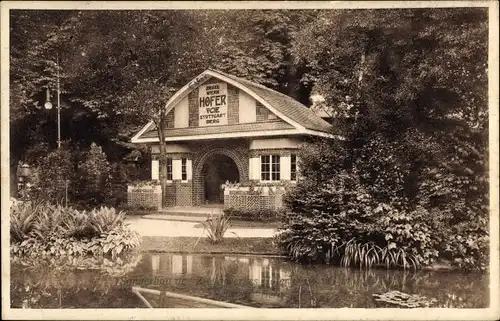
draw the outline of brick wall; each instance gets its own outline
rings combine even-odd
[[[128,207],[133,208],[148,208],[161,209],[161,197],[162,195],[161,190],[161,186],[155,185],[156,186],[138,187],[132,186],[128,186],[127,191],[127,203]]]
[[[175,108],[168,113],[163,121],[164,121],[164,128],[172,128],[172,130],[175,126]]]
[[[178,181],[174,181],[176,192],[176,206],[191,206],[193,205],[192,200],[192,181],[184,182]]]
[[[199,112],[198,99],[199,89],[195,88],[188,96],[189,121],[189,127],[197,127],[199,124]]]
[[[259,102],[257,100],[256,105],[256,118],[257,122],[280,121],[281,121],[278,117],[263,105]]]
[[[235,140],[214,141],[200,142],[191,144],[190,147],[193,152],[193,170],[192,201],[193,205],[200,205],[204,203],[204,178],[201,172],[203,165],[210,156],[221,154],[230,157],[235,163],[238,169],[240,180],[240,182],[248,182],[248,162],[249,142],[246,140]]]
[[[249,150],[249,141],[244,139],[230,139],[226,140],[211,140],[185,143],[192,153],[168,153],[169,158],[176,159],[186,158],[192,160],[192,179],[187,182],[183,182],[175,180],[167,184],[166,197],[166,206],[192,206],[203,205],[205,202],[205,178],[202,172],[203,166],[212,156],[223,155],[227,156],[233,160],[238,170],[240,182],[244,184],[249,182],[249,158],[263,155],[276,154],[282,156],[289,156],[290,154],[297,153],[297,149],[286,148]],[[254,208],[279,208],[282,204],[282,195],[276,194],[277,195],[261,196],[255,198],[247,196],[242,196],[238,199],[229,200],[224,195],[224,203],[228,206],[232,206]],[[258,186],[261,180],[256,180],[255,182]],[[243,205],[235,205],[234,202],[245,204]]]
[[[288,148],[290,149],[281,148],[277,148],[275,149],[254,149],[249,151],[249,157],[258,157],[262,155],[274,155],[285,156],[289,156],[292,154],[298,154],[298,149]]]
[[[239,121],[239,89],[227,83],[228,99],[228,124],[237,124]],[[195,127],[199,126],[199,101],[198,103],[199,95],[199,89],[195,88],[188,96],[189,122],[189,127]],[[217,79],[211,78],[208,81],[204,82],[204,85],[208,85],[214,83],[220,83],[221,81]]]
[[[166,193],[165,206],[168,207],[172,207],[176,205],[176,188],[174,184],[170,183],[168,183],[166,189]]]
[[[235,87],[228,84],[228,125],[240,123],[239,122],[239,89]]]
[[[242,210],[263,210],[267,209],[272,210],[278,210],[284,208],[283,200],[284,190],[278,190],[274,192],[267,194],[245,191],[232,190],[225,193],[224,198],[224,208],[230,208]]]

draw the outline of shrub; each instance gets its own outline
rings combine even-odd
[[[116,213],[115,208],[102,207],[99,209],[94,209],[88,213],[89,220],[89,224],[95,231],[97,234],[101,235],[112,230],[117,229],[123,226],[125,218],[125,213],[123,212]]]
[[[243,210],[231,208],[227,209],[224,209],[224,214],[231,217],[232,219],[246,221],[269,222],[275,222],[280,220],[280,216],[284,215],[284,210],[282,211],[266,209],[255,209]]]
[[[11,248],[12,254],[26,256],[52,255],[56,256],[67,255],[108,255],[115,256],[137,247],[140,243],[139,235],[125,226],[124,222],[125,214],[121,212],[117,213],[114,209],[104,207],[90,211],[80,211],[59,205],[52,205],[45,203],[34,205],[30,202],[11,204],[11,221],[15,223],[11,226]]]
[[[10,226],[10,231],[11,241],[19,242],[28,237],[28,236],[34,228],[36,216],[36,210],[31,202],[16,202],[11,205]]]
[[[80,164],[79,169],[78,189],[75,190],[76,197],[78,202],[83,203],[88,206],[96,206],[105,202],[108,192],[108,185],[110,178],[110,166],[106,158],[106,154],[102,150],[102,148],[94,143],[92,143],[89,150],[86,154],[85,160]]]
[[[216,215],[210,214],[205,222],[201,222],[204,228],[204,232],[212,243],[218,243],[222,241],[227,230],[230,226],[230,216],[223,214]],[[200,238],[196,241],[195,246],[197,244]]]
[[[284,216],[284,223],[276,239],[282,250],[294,260],[303,261],[313,261],[322,260],[347,266],[370,267],[375,264],[389,267],[418,267],[422,264],[430,264],[437,255],[435,248],[437,241],[431,237],[432,228],[422,218],[429,214],[422,210],[408,211],[395,205],[379,203],[365,191],[356,174],[344,172],[335,179],[319,184],[308,181],[297,184],[297,188],[287,195],[286,200],[292,210]]]
[[[33,197],[42,199],[49,202],[56,203],[62,203],[65,201],[66,193],[66,184],[68,184],[68,189],[71,189],[71,181],[74,181],[75,173],[72,154],[64,145],[63,147],[51,152],[39,161],[38,168],[34,171],[38,172],[38,177],[36,189],[36,193]]]

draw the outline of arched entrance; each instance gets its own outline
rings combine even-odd
[[[233,159],[223,154],[215,154],[206,159],[202,166],[201,173],[201,187],[203,192],[202,195],[202,202],[206,204],[221,204],[224,200],[223,192],[221,185],[228,181],[231,182],[240,182],[240,174],[237,166]]]

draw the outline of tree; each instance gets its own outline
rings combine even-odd
[[[75,182],[78,188],[74,190],[77,201],[84,204],[94,206],[104,203],[110,191],[109,190],[108,186],[110,178],[110,165],[106,158],[106,154],[103,152],[101,147],[94,143],[92,143],[90,148],[86,155],[86,159],[79,166],[79,176],[77,182]]]
[[[39,159],[37,171],[38,171],[38,181],[35,185],[36,191],[37,191],[35,197],[41,198],[50,202],[67,203],[68,189],[71,188],[70,184],[72,184],[75,177],[75,169],[71,153],[66,146],[62,146],[62,148],[52,151],[45,157]]]
[[[319,189],[323,187],[321,179],[337,177],[343,168],[354,176],[359,176],[362,185],[377,202],[390,204],[402,211],[417,212],[418,206],[423,206],[429,214],[428,221],[435,220],[442,232],[434,234],[441,244],[441,254],[451,253],[456,263],[477,267],[486,262],[480,252],[487,252],[488,215],[487,112],[487,10],[478,8],[431,9],[340,11],[322,12],[315,21],[305,27],[296,35],[293,50],[297,59],[306,61],[311,70],[305,79],[314,81],[314,91],[325,97],[325,103],[334,110],[334,127],[346,137],[341,143],[320,145],[330,151],[314,159],[305,158],[304,168],[312,164],[317,168],[331,170],[320,175],[306,171],[308,179],[316,180]],[[332,155],[340,169],[333,169],[324,155]],[[466,233],[469,241],[456,241],[456,234]]]

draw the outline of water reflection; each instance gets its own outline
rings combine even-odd
[[[488,279],[486,275],[451,272],[422,272],[374,270],[364,271],[327,266],[303,266],[279,258],[239,256],[164,254],[149,254],[132,258],[121,264],[102,263],[91,265],[71,265],[54,262],[50,264],[23,264],[14,261],[11,266],[11,294],[13,307],[49,308],[68,307],[93,308],[126,307],[146,307],[131,290],[133,286],[149,289],[151,293],[168,292],[248,306],[261,307],[315,308],[332,307],[376,308],[384,306],[372,299],[372,294],[397,290],[402,292],[436,298],[438,307],[479,308],[488,306]],[[154,300],[157,307],[200,307],[181,300],[158,299],[151,296],[147,300]]]
[[[264,307],[290,307],[305,308],[328,307],[380,307],[380,303],[373,301],[371,294],[395,290],[424,295],[431,297],[437,297],[442,307],[484,307],[487,303],[487,279],[484,275],[476,274],[437,272],[391,271],[383,270],[357,270],[326,266],[302,266],[274,258],[254,257],[162,254],[160,255],[151,255],[151,269],[154,275],[162,277],[167,288],[204,297]],[[183,282],[171,283],[181,275]],[[188,280],[195,280],[190,284]]]

